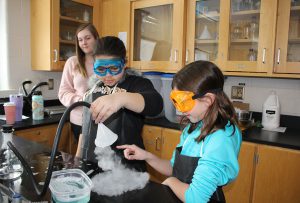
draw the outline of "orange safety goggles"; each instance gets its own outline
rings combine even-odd
[[[170,98],[174,105],[177,110],[184,113],[189,111],[192,110],[195,105],[195,99],[202,97],[207,93],[209,92],[213,93],[223,90],[221,89],[214,89],[212,90],[206,91],[202,93],[196,94],[195,94],[192,92],[188,91],[172,90],[170,94]]]

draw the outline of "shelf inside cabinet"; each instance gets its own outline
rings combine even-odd
[[[198,44],[217,44],[218,42],[218,40],[210,39],[195,39],[195,43]]]
[[[290,43],[294,43],[299,44],[300,42],[300,38],[289,38],[288,41]]]
[[[292,6],[291,9],[292,11],[296,11],[300,10],[300,6]]]
[[[219,13],[215,12],[210,12],[212,13],[201,14],[197,15],[196,18],[196,19],[200,20],[198,19],[206,19],[210,21],[219,21],[219,17],[220,17]]]
[[[246,39],[235,39],[230,41],[232,42],[230,43],[258,43],[258,40]]]
[[[82,20],[69,17],[65,16],[60,16],[60,19],[63,20],[75,23],[75,24],[79,24],[88,23],[88,21],[86,21]]]
[[[60,43],[66,44],[75,45],[75,42],[70,40],[66,40],[60,39]]]
[[[233,17],[234,16],[249,15],[254,15],[255,14],[259,15],[260,13],[260,11],[258,10],[246,10],[244,11],[239,11],[233,12],[231,13]]]

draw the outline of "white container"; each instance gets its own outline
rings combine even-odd
[[[90,198],[91,189],[93,185],[91,180],[82,170],[78,169],[65,169],[67,170],[62,170],[53,172],[50,183],[49,187],[51,191],[52,197],[56,203],[72,203],[76,202],[85,203],[89,202]]]
[[[277,96],[275,91],[272,91],[271,93],[266,100],[263,105],[262,120],[262,125],[267,129],[274,129],[279,127],[280,125],[280,106],[278,96]]]
[[[164,74],[161,76],[162,84],[162,94],[164,102],[164,106],[165,116],[170,122],[174,122],[174,123],[178,122],[176,114],[176,111],[174,106],[171,100],[170,99],[171,86],[173,78],[173,74]]]
[[[144,71],[143,76],[151,81],[153,85],[157,92],[159,92],[162,97],[163,97],[162,88],[162,78],[161,80],[162,73],[160,72],[145,72]],[[166,114],[164,114],[164,108],[161,113],[158,115],[150,118],[157,118],[162,117]]]

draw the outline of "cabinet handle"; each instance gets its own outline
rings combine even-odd
[[[186,60],[185,58],[187,64],[189,61],[189,50],[187,48],[186,53]]]
[[[280,49],[279,47],[277,54],[277,64],[280,64]]]
[[[262,59],[262,63],[265,64],[265,60],[266,48],[264,48],[263,51]]]
[[[54,49],[54,58],[53,62],[56,63],[57,61],[58,56],[58,52],[57,49]]]
[[[174,51],[175,56],[174,57],[174,62],[177,63],[178,61],[178,50],[176,48]]]
[[[254,160],[256,166],[257,165],[259,161],[259,154],[257,153],[256,152],[254,158],[255,156]]]
[[[155,142],[155,150],[158,151],[161,149],[159,148],[158,147],[158,143],[160,139],[159,137],[156,137]]]

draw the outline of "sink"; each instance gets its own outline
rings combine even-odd
[[[66,107],[62,105],[57,105],[59,106],[53,106],[45,107],[44,110],[47,114],[48,112],[48,115],[63,114],[66,109]]]

